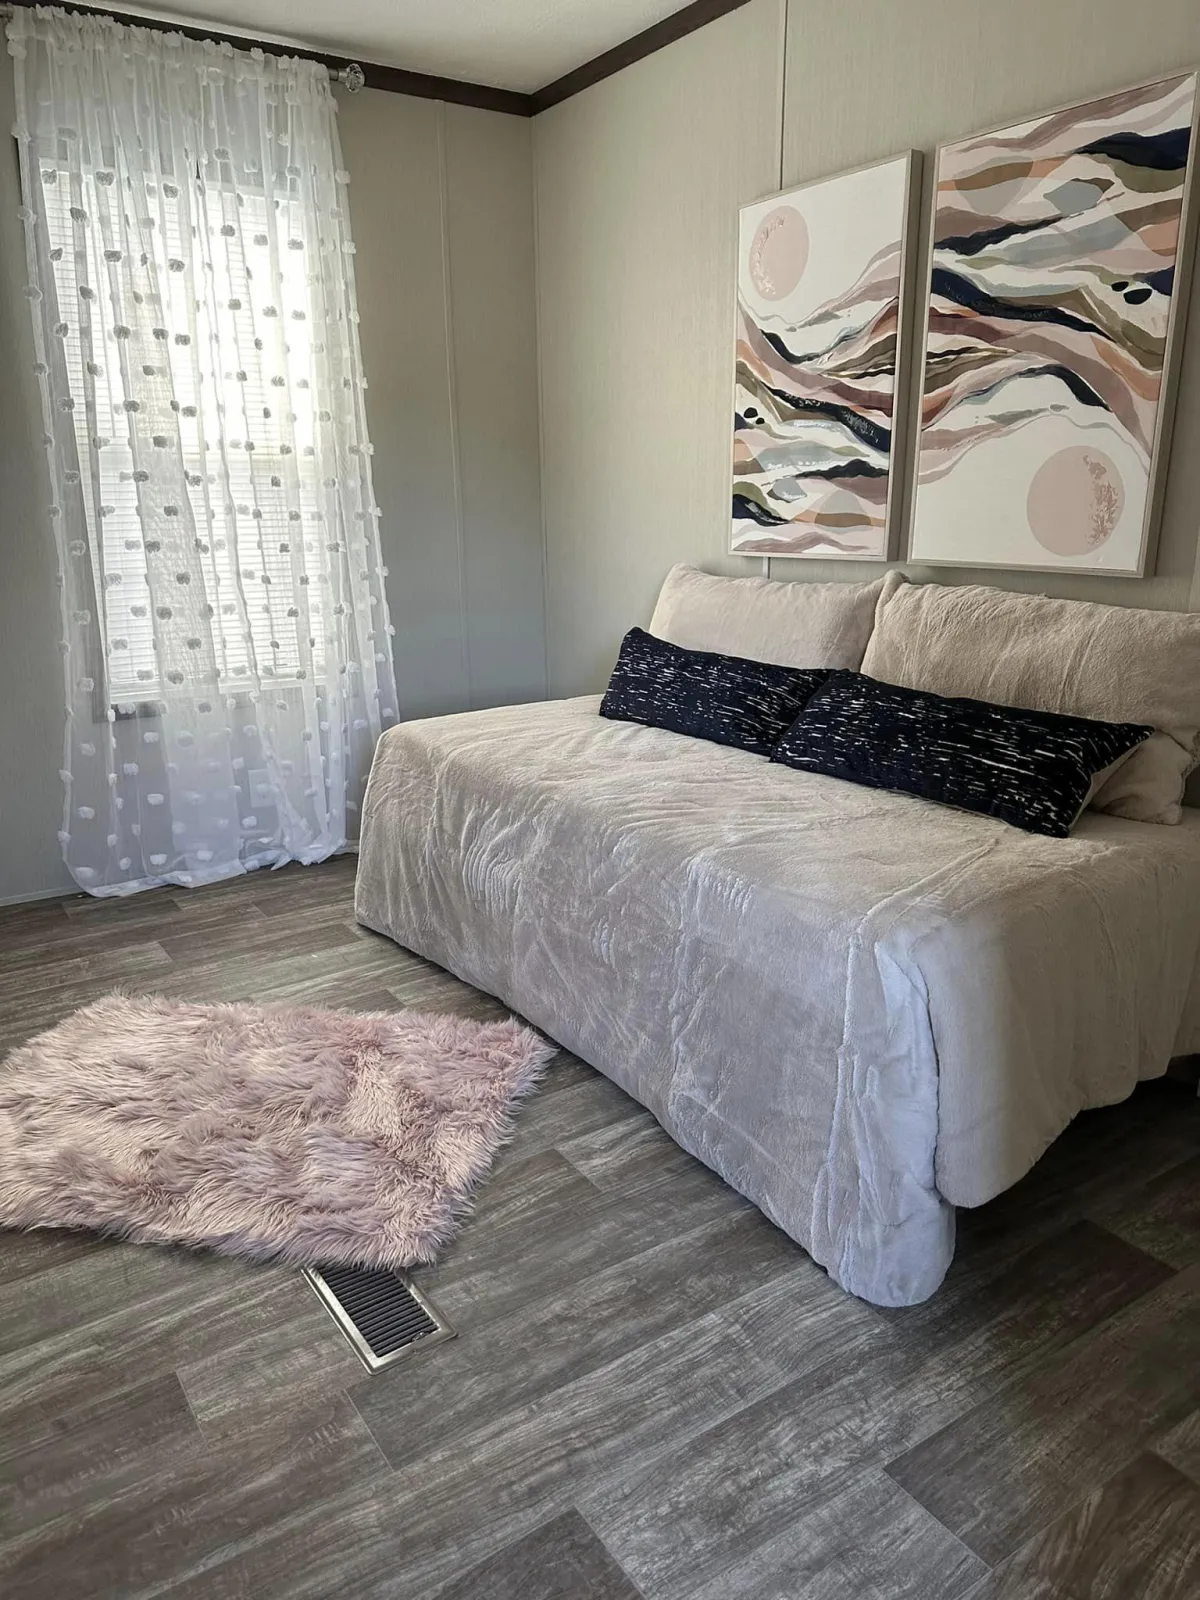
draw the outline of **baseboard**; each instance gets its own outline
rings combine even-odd
[[[81,891],[74,887],[61,887],[7,896],[0,896],[0,908],[30,904],[51,899],[59,899],[77,896]]]

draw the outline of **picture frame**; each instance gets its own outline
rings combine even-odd
[[[913,244],[920,201],[921,154],[910,151],[779,191],[742,207],[739,213],[738,319],[734,369],[734,425],[730,549],[736,555],[882,561],[892,556],[903,511],[915,316]]]
[[[1196,246],[1200,73],[1190,67],[1146,83],[1096,96],[940,145],[935,153],[919,320],[909,560],[920,564],[1142,577],[1152,566],[1161,514]],[[984,225],[964,234],[974,215]],[[1170,167],[1183,145],[1183,166]]]

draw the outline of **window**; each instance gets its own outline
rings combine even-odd
[[[374,498],[348,214],[329,74],[320,63],[234,49],[49,7],[17,8],[9,26],[35,361],[52,498],[48,523],[59,563],[64,704],[62,849],[69,871],[88,892],[122,894],[163,881],[194,885],[285,860],[320,861],[352,838],[376,740],[397,709],[377,505]]]
[[[192,329],[185,335],[162,328],[162,381],[169,385],[178,419],[178,437],[160,443],[179,451],[206,591],[216,613],[211,631],[223,688],[233,688],[253,674],[286,682],[302,674],[301,661],[311,659],[313,676],[324,676],[321,586],[306,586],[301,567],[323,533],[313,445],[311,294],[302,250],[268,251],[266,199],[241,187],[221,196],[222,215],[237,220],[182,232],[183,204],[158,209],[163,222],[159,282],[164,285],[163,323]],[[81,463],[91,461],[99,481],[87,486],[84,502],[104,614],[99,620],[108,661],[108,699],[117,705],[159,697],[165,690],[157,654],[127,407],[126,356],[118,347],[119,327],[105,338],[99,328],[108,316],[90,321],[89,302],[107,281],[114,256],[95,225],[78,228],[78,212],[97,218],[95,172],[74,181],[42,171],[55,288],[66,328],[62,341]],[[240,368],[231,363],[265,347],[255,328],[255,318],[286,312],[286,359],[292,383],[269,375],[266,360]],[[207,258],[195,263],[196,298],[188,305],[187,278],[170,267],[208,244]],[[276,305],[263,306],[263,286],[274,272],[281,279]],[[154,374],[147,368],[137,377],[140,390]],[[85,327],[97,330],[85,346]]]

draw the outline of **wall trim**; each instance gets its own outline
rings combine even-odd
[[[270,53],[318,61],[335,75],[354,60],[363,70],[367,87],[427,99],[438,100],[521,117],[534,116],[746,4],[750,0],[696,0],[629,39],[604,52],[532,94],[409,70],[344,54],[329,54],[279,39],[259,39],[248,34],[233,34],[168,18],[156,18],[62,0],[11,0],[0,11],[49,3],[74,14],[106,16],[124,25],[177,33],[188,38],[228,43],[235,48],[258,48]]]
[[[53,888],[23,891],[19,893],[0,897],[0,909],[20,907],[54,899],[82,898],[82,892],[75,886],[68,888]]]
[[[537,114],[572,97],[587,88],[748,3],[748,0],[693,0],[690,4],[531,94],[532,114]]]

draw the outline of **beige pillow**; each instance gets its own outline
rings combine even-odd
[[[821,583],[773,581],[762,577],[732,578],[713,576],[689,565],[673,566],[663,584],[649,629],[653,635],[683,648],[715,652],[799,668],[825,667],[858,670],[872,629],[877,604],[886,587],[894,587],[899,575],[890,573],[872,583]]]
[[[861,670],[871,676],[908,687],[1035,709],[1151,725],[1158,731],[1108,778],[1092,802],[1097,809],[1138,820],[1162,823],[1180,822],[1185,778],[1200,758],[1200,614],[1142,610],[1010,592],[985,586],[904,585],[898,585],[882,598]]]

